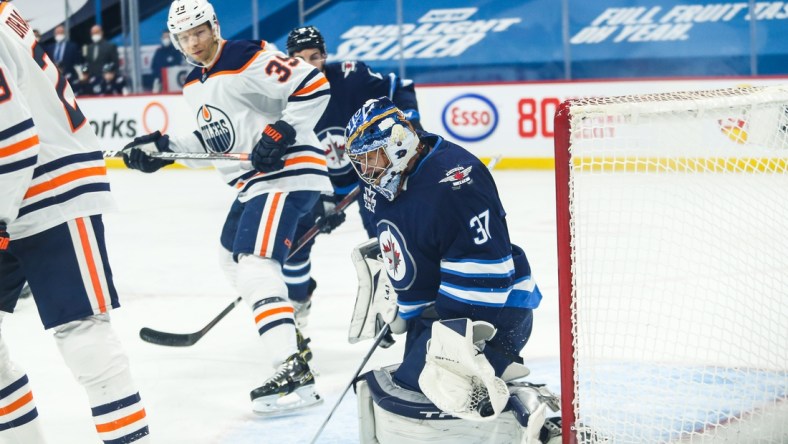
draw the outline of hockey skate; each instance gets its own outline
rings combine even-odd
[[[323,399],[315,390],[314,376],[307,362],[299,353],[290,356],[278,369],[275,374],[266,381],[262,386],[255,389],[250,393],[253,411],[260,415],[271,416],[291,412],[322,403]]]
[[[301,332],[299,328],[296,328],[296,332],[297,344],[299,353],[304,360],[308,362],[312,359],[313,355],[309,345],[311,338],[305,337]]]

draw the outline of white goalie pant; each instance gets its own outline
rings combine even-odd
[[[376,444],[419,444],[427,442],[431,444],[510,444],[524,442],[525,426],[512,411],[507,411],[499,415],[495,420],[485,422],[464,420],[450,416],[442,412],[422,394],[399,387],[392,381],[391,374],[396,366],[392,366],[366,373],[356,385],[360,423],[359,428],[360,442]]]

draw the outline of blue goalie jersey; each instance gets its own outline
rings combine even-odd
[[[374,222],[383,258],[391,281],[397,293],[400,316],[406,320],[417,318],[426,308],[433,307],[441,319],[466,317],[491,322],[500,332],[490,343],[500,342],[500,348],[518,352],[530,332],[531,310],[539,306],[541,294],[531,275],[530,266],[523,250],[510,242],[504,209],[491,174],[480,160],[464,149],[435,135],[422,133],[420,138],[433,147],[408,176],[403,191],[391,202],[366,186],[364,190],[364,210]]]

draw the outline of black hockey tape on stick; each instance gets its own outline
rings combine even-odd
[[[161,331],[146,327],[142,328],[139,333],[141,339],[146,342],[158,345],[176,347],[185,347],[194,345],[237,305],[241,302],[242,297],[238,296],[232,303],[227,306],[205,326],[201,329],[192,333],[174,333]],[[299,239],[296,245],[290,252],[288,259],[294,255],[316,236],[320,233],[321,224],[316,223]],[[336,205],[332,212],[333,214],[344,211],[351,204],[355,201],[360,191],[360,187],[357,186],[344,198]]]

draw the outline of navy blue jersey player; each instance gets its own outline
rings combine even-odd
[[[397,297],[399,324],[406,326],[407,335],[403,362],[393,375],[395,382],[402,387],[423,392],[437,405],[442,406],[424,387],[425,362],[429,368],[430,354],[440,353],[435,324],[455,326],[440,332],[452,331],[461,336],[467,327],[496,331],[483,348],[483,355],[497,378],[514,362],[519,361],[519,354],[530,337],[532,326],[532,310],[538,307],[542,296],[531,276],[530,266],[523,250],[510,242],[505,212],[491,173],[479,159],[461,147],[434,134],[416,132],[400,110],[384,96],[368,102],[354,114],[346,128],[347,154],[357,172],[365,183],[363,209],[374,223],[383,264]],[[433,371],[431,377],[447,379]]]
[[[286,45],[288,54],[292,57],[299,57],[316,67],[325,75],[331,87],[331,96],[325,111],[315,127],[315,131],[326,154],[329,175],[334,189],[334,197],[326,196],[321,204],[315,207],[315,217],[302,219],[298,232],[302,233],[311,228],[311,222],[323,215],[357,186],[360,180],[345,155],[344,128],[351,116],[368,100],[383,96],[389,97],[406,115],[415,128],[420,129],[418,106],[413,82],[393,74],[383,75],[374,71],[362,61],[347,61],[326,63],[326,41],[315,26],[306,26],[293,29],[289,34]],[[316,284],[310,276],[309,256],[311,248],[311,243],[293,257],[284,268],[291,300],[302,303],[296,306],[298,319],[304,322],[309,299]],[[326,220],[326,231],[330,231],[345,220],[342,213],[337,220]],[[362,220],[369,237],[375,237],[374,227],[362,215]]]

